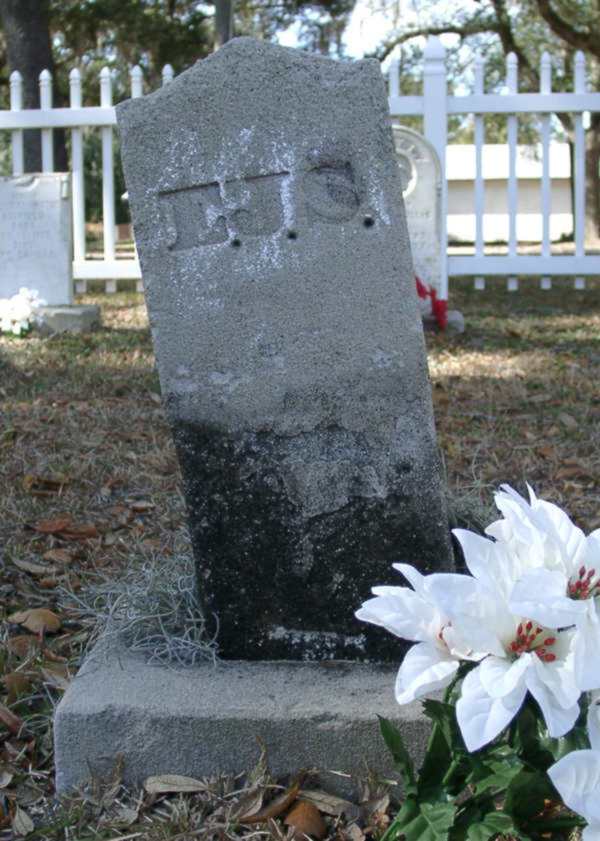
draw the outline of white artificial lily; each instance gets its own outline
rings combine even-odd
[[[366,601],[355,614],[358,619],[384,628],[400,638],[417,643],[407,653],[399,669],[395,685],[395,696],[399,704],[408,703],[449,685],[456,674],[461,660],[476,660],[485,655],[474,654],[463,642],[439,607],[429,590],[429,582],[434,576],[424,576],[413,567],[406,564],[393,564],[394,568],[403,574],[413,587],[383,586],[374,587],[372,591],[375,597]]]
[[[46,305],[46,301],[40,298],[37,290],[32,290],[22,287],[18,293],[7,299],[0,299],[0,332],[12,333],[18,336],[29,329],[34,321],[39,321],[39,308]]]
[[[575,646],[575,666],[577,681],[583,691],[600,688],[600,658],[596,655],[600,648],[600,530],[586,537],[558,506],[537,498],[531,488],[529,503],[508,486],[504,486],[504,491],[496,495],[496,503],[506,518],[493,524],[486,531],[497,539],[513,558],[507,577],[515,582],[509,596],[512,611],[549,627],[577,626]]]
[[[475,751],[495,738],[510,722],[518,712],[528,692],[534,697],[541,709],[551,737],[561,737],[573,727],[579,713],[578,701],[580,693],[574,674],[574,631],[559,631],[539,625],[514,613],[509,603],[512,584],[503,574],[506,557],[506,547],[464,531],[458,533],[468,565],[475,576],[444,574],[430,576],[429,590],[466,646],[489,654],[463,681],[461,696],[456,706],[457,720],[468,750]]]
[[[592,699],[588,713],[588,732],[591,746],[591,750],[580,750],[571,752],[549,768],[548,773],[563,801],[571,810],[580,815],[587,821],[588,825],[583,831],[582,836],[583,841],[600,841],[600,697],[597,693]]]

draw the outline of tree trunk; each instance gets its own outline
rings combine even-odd
[[[586,228],[585,235],[587,243],[597,245],[600,237],[600,175],[599,171],[600,165],[600,114],[591,113],[592,122],[586,134]]]
[[[215,0],[215,48],[216,50],[233,37],[233,10],[234,0]]]
[[[53,73],[54,69],[49,26],[49,0],[0,0],[0,19],[5,37],[8,61],[10,71],[18,70],[23,78],[23,108],[39,108],[39,75],[44,68]],[[41,147],[39,130],[29,130],[24,132],[24,163],[26,172],[41,172]],[[68,167],[64,132],[55,132],[55,167],[60,171],[66,171]]]

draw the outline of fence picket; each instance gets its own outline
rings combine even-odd
[[[12,158],[12,172],[16,177],[24,173],[24,147],[23,130],[16,129],[11,132]],[[10,74],[10,107],[11,111],[22,111],[22,93],[23,83],[21,74],[15,70]]]
[[[140,66],[136,65],[130,69],[131,98],[140,98],[143,94],[143,73]]]
[[[75,261],[84,261],[86,253],[85,218],[85,192],[83,138],[83,129],[78,127],[71,130],[72,211],[73,215],[73,248]],[[82,108],[81,75],[79,69],[75,68],[69,73],[70,95],[70,108]],[[76,282],[76,292],[81,293],[87,292],[87,281],[83,279]]]
[[[483,176],[484,117],[477,113],[474,117],[475,163],[476,168],[474,188],[475,198],[475,255],[480,257],[484,256],[484,234],[483,225],[485,209],[485,192]],[[484,82],[485,64],[482,56],[477,56],[475,63],[475,94],[484,94]],[[485,278],[477,275],[474,280],[475,289],[480,290],[485,289]]]
[[[42,128],[41,133],[42,171],[45,173],[52,173],[54,169],[53,132],[53,128]],[[40,110],[51,110],[53,105],[52,86],[52,74],[46,69],[41,72],[39,77],[40,105]]]
[[[584,240],[585,232],[585,182],[586,178],[585,169],[585,138],[583,120],[583,113],[575,115],[575,132],[574,155],[575,162],[574,211],[575,257],[582,257],[585,252]],[[586,92],[586,64],[584,54],[579,50],[575,56],[575,93],[582,94]],[[579,276],[575,278],[575,289],[585,289],[585,279]]]
[[[551,120],[550,115],[546,114],[541,117],[542,164],[541,195],[542,229],[542,241],[541,252],[543,257],[550,257],[551,251],[550,243],[551,199],[550,156],[550,142]],[[551,59],[549,53],[545,52],[541,55],[540,70],[540,93],[551,96]],[[543,290],[551,289],[551,277],[545,276],[540,279],[540,285]]]
[[[104,260],[108,262],[115,260],[116,253],[115,240],[115,201],[113,151],[113,130],[111,126],[106,126],[101,128],[102,153],[103,223]],[[100,106],[106,108],[112,106],[112,80],[109,68],[104,66],[100,74]],[[108,278],[106,282],[106,293],[113,293],[117,291],[117,278]]]
[[[163,68],[162,73],[162,83],[163,85],[167,84],[172,81],[173,81],[174,77],[174,70],[170,64],[166,64]]]

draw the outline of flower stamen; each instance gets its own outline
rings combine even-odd
[[[538,626],[534,627],[532,622],[529,621],[524,624],[519,622],[514,640],[509,645],[509,651],[516,658],[525,653],[535,653],[542,662],[548,663],[553,662],[557,659],[555,653],[548,650],[552,648],[556,642],[556,636],[543,636],[548,633],[542,628]]]
[[[600,576],[594,567],[588,570],[584,564],[579,568],[577,579],[569,581],[568,588],[568,594],[572,599],[579,600],[584,600],[598,596],[600,596]]]

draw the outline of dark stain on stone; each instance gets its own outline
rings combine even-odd
[[[376,583],[407,584],[390,566],[394,561],[413,563],[423,571],[450,567],[449,558],[440,558],[440,547],[430,523],[435,515],[419,498],[397,491],[384,498],[353,497],[340,509],[306,517],[288,491],[281,470],[276,436],[252,433],[234,436],[216,428],[174,421],[173,429],[185,485],[191,535],[198,571],[199,586],[206,616],[218,616],[218,640],[221,657],[235,659],[343,659],[398,662],[407,645],[384,631],[356,620],[354,613]],[[406,463],[404,459],[397,469],[399,489],[405,479]]]

